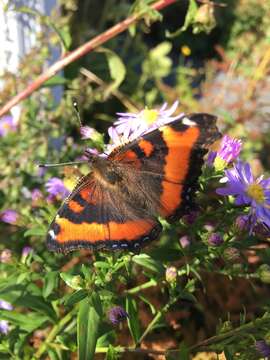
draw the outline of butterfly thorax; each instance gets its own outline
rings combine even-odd
[[[114,187],[120,184],[123,178],[122,173],[122,172],[116,164],[110,160],[98,156],[93,159],[92,159],[91,163],[94,176],[98,182],[105,186]]]

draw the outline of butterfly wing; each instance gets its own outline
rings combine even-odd
[[[90,173],[82,179],[70,196],[66,200],[58,212],[49,229],[47,237],[47,244],[50,250],[67,252],[81,248],[99,249],[116,250],[122,248],[132,250],[142,247],[140,246],[157,237],[161,230],[161,226],[158,221],[144,213],[137,210],[132,209],[132,205],[125,201],[121,192],[118,188],[111,189],[103,184],[95,177],[94,173]]]
[[[165,218],[169,221],[174,221],[188,211],[193,205],[193,198],[198,186],[198,179],[201,173],[201,168],[203,164],[203,158],[207,151],[207,147],[221,136],[216,126],[216,117],[208,114],[200,113],[187,115],[167,125],[146,134],[121,148],[116,150],[110,154],[109,158],[135,168],[143,179],[142,188],[151,182],[151,186],[147,188],[148,197],[154,202],[157,214]]]

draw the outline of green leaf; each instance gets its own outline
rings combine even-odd
[[[78,302],[82,301],[88,294],[87,290],[81,289],[77,291],[68,296],[65,300],[64,303],[66,306],[71,306],[77,303]]]
[[[130,332],[135,343],[137,344],[140,338],[141,334],[140,325],[138,315],[138,311],[136,301],[130,297],[127,297],[126,300],[126,310],[129,316],[128,319],[128,326],[130,330]]]
[[[106,48],[99,48],[97,51],[105,54],[107,61],[110,73],[110,75],[113,81],[109,86],[109,87],[105,89],[105,95],[104,93],[105,98],[109,96],[109,94],[118,88],[125,78],[126,73],[126,69],[124,64],[119,56],[114,52]]]
[[[28,331],[26,332],[31,332],[40,327],[46,322],[49,320],[47,316],[41,315],[37,313],[33,313],[21,314],[17,312],[13,311],[4,310],[0,310],[0,319],[2,320],[6,320],[13,324],[18,326],[23,330]]]
[[[94,358],[95,350],[98,337],[99,327],[101,321],[102,311],[101,303],[99,297],[97,293],[93,293],[90,298],[87,298],[81,301],[79,308],[78,318],[77,325],[77,334],[78,350],[79,360],[88,360]]]
[[[30,293],[25,293],[24,295],[19,298],[15,301],[14,300],[14,305],[19,306],[23,306],[37,311],[46,315],[51,319],[54,321],[56,320],[56,316],[55,312],[51,306],[52,305],[47,304],[41,296],[37,296],[29,294]]]
[[[141,255],[136,255],[132,257],[132,259],[135,263],[144,267],[152,271],[161,275],[163,274],[165,269],[164,268],[161,262],[158,261],[153,259],[149,256],[146,254],[139,254]]]
[[[182,360],[189,360],[190,358],[189,351],[187,346],[183,341],[180,345],[179,349],[178,358]]]
[[[187,13],[185,19],[184,25],[179,29],[172,33],[171,33],[168,31],[165,32],[166,37],[171,38],[178,36],[181,33],[187,30],[188,27],[194,22],[196,14],[197,14],[198,6],[196,2],[196,0],[189,0],[189,5]]]
[[[144,77],[147,76],[147,77],[160,79],[170,74],[172,65],[172,60],[168,55],[171,50],[172,46],[171,42],[166,41],[159,44],[155,48],[151,49],[147,57],[144,61],[142,65],[143,73]]]
[[[59,272],[57,271],[50,271],[45,275],[44,284],[42,291],[42,294],[44,298],[47,298],[53,291],[57,287],[59,276]]]
[[[43,228],[39,225],[40,226],[34,226],[26,231],[25,230],[24,237],[33,236],[40,236],[44,237],[46,233],[47,229]]]
[[[60,276],[65,283],[70,287],[75,290],[83,289],[82,288],[83,280],[80,275],[74,275],[67,273],[64,272],[60,273]]]

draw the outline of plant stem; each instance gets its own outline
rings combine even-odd
[[[52,77],[58,72],[68,65],[106,42],[127,29],[131,25],[143,17],[144,13],[140,13],[131,16],[120,22],[104,32],[92,39],[68,54],[63,58],[57,61],[42,74],[34,81],[27,86],[24,90],[15,96],[3,106],[0,110],[0,117],[9,111],[12,107],[16,105],[21,101],[26,98],[43,85],[46,81]],[[155,10],[160,10],[176,2],[178,0],[159,0],[150,7]]]
[[[39,359],[41,356],[47,349],[50,345],[50,344],[61,330],[71,321],[74,314],[76,313],[77,309],[76,307],[67,314],[53,327],[46,340],[41,346],[38,350],[34,356],[35,359]]]
[[[147,282],[141,285],[135,287],[131,289],[125,291],[126,294],[134,294],[141,291],[141,290],[146,289],[150,287],[156,286],[157,285],[157,281],[153,279],[152,279]]]

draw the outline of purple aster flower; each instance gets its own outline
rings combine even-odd
[[[9,209],[3,210],[5,211],[0,212],[0,220],[3,222],[10,224],[16,224],[16,222],[18,218],[18,214],[15,210]]]
[[[223,170],[226,165],[238,157],[241,150],[242,144],[241,140],[236,139],[231,137],[227,135],[225,135],[222,140],[220,149],[216,152],[211,151],[208,157],[207,164],[211,166],[211,165],[215,164],[214,165],[217,170]]]
[[[5,320],[0,320],[0,333],[7,335],[10,329],[9,330],[9,325],[7,321]]]
[[[0,257],[0,262],[4,263],[8,263],[11,262],[12,257],[12,253],[11,250],[7,249],[5,249],[1,252]]]
[[[13,310],[13,308],[12,304],[11,304],[8,302],[4,300],[0,300],[0,309],[8,310],[10,310],[8,311]]]
[[[168,110],[166,102],[160,109],[150,109],[146,108],[138,113],[116,113],[121,116],[118,119],[114,124],[115,129],[118,135],[122,136],[126,139],[131,140],[145,133],[157,128],[174,120],[178,119],[183,116],[183,113],[176,116],[171,115],[176,111],[178,104],[177,100]],[[109,133],[113,141],[116,139]]]
[[[111,308],[108,313],[108,317],[111,322],[115,325],[119,323],[120,322],[124,321],[128,316],[127,312],[120,306],[116,306],[112,308]]]
[[[270,357],[270,346],[264,341],[266,340],[257,340],[255,344],[255,348],[261,356],[268,358]]]
[[[270,178],[264,180],[262,176],[257,179],[254,179],[249,164],[238,161],[238,163],[234,165],[233,169],[226,170],[225,173],[226,177],[222,179],[225,180],[227,185],[226,187],[217,189],[216,192],[220,195],[226,196],[231,195],[235,196],[235,205],[246,205],[250,206],[250,212],[249,217],[251,225],[250,230],[251,232],[257,221],[264,224],[270,229]]]
[[[45,185],[46,189],[49,194],[49,195],[47,198],[48,201],[61,200],[65,198],[69,195],[70,191],[65,187],[64,183],[61,179],[54,177],[47,181]]]
[[[17,127],[17,123],[11,115],[6,115],[1,118],[0,119],[0,137],[2,137],[6,136],[9,132],[13,132],[16,131]]]
[[[223,236],[222,238],[221,234],[217,233],[211,233],[208,238],[208,242],[210,246],[214,246],[215,247],[220,246],[223,242]]]

